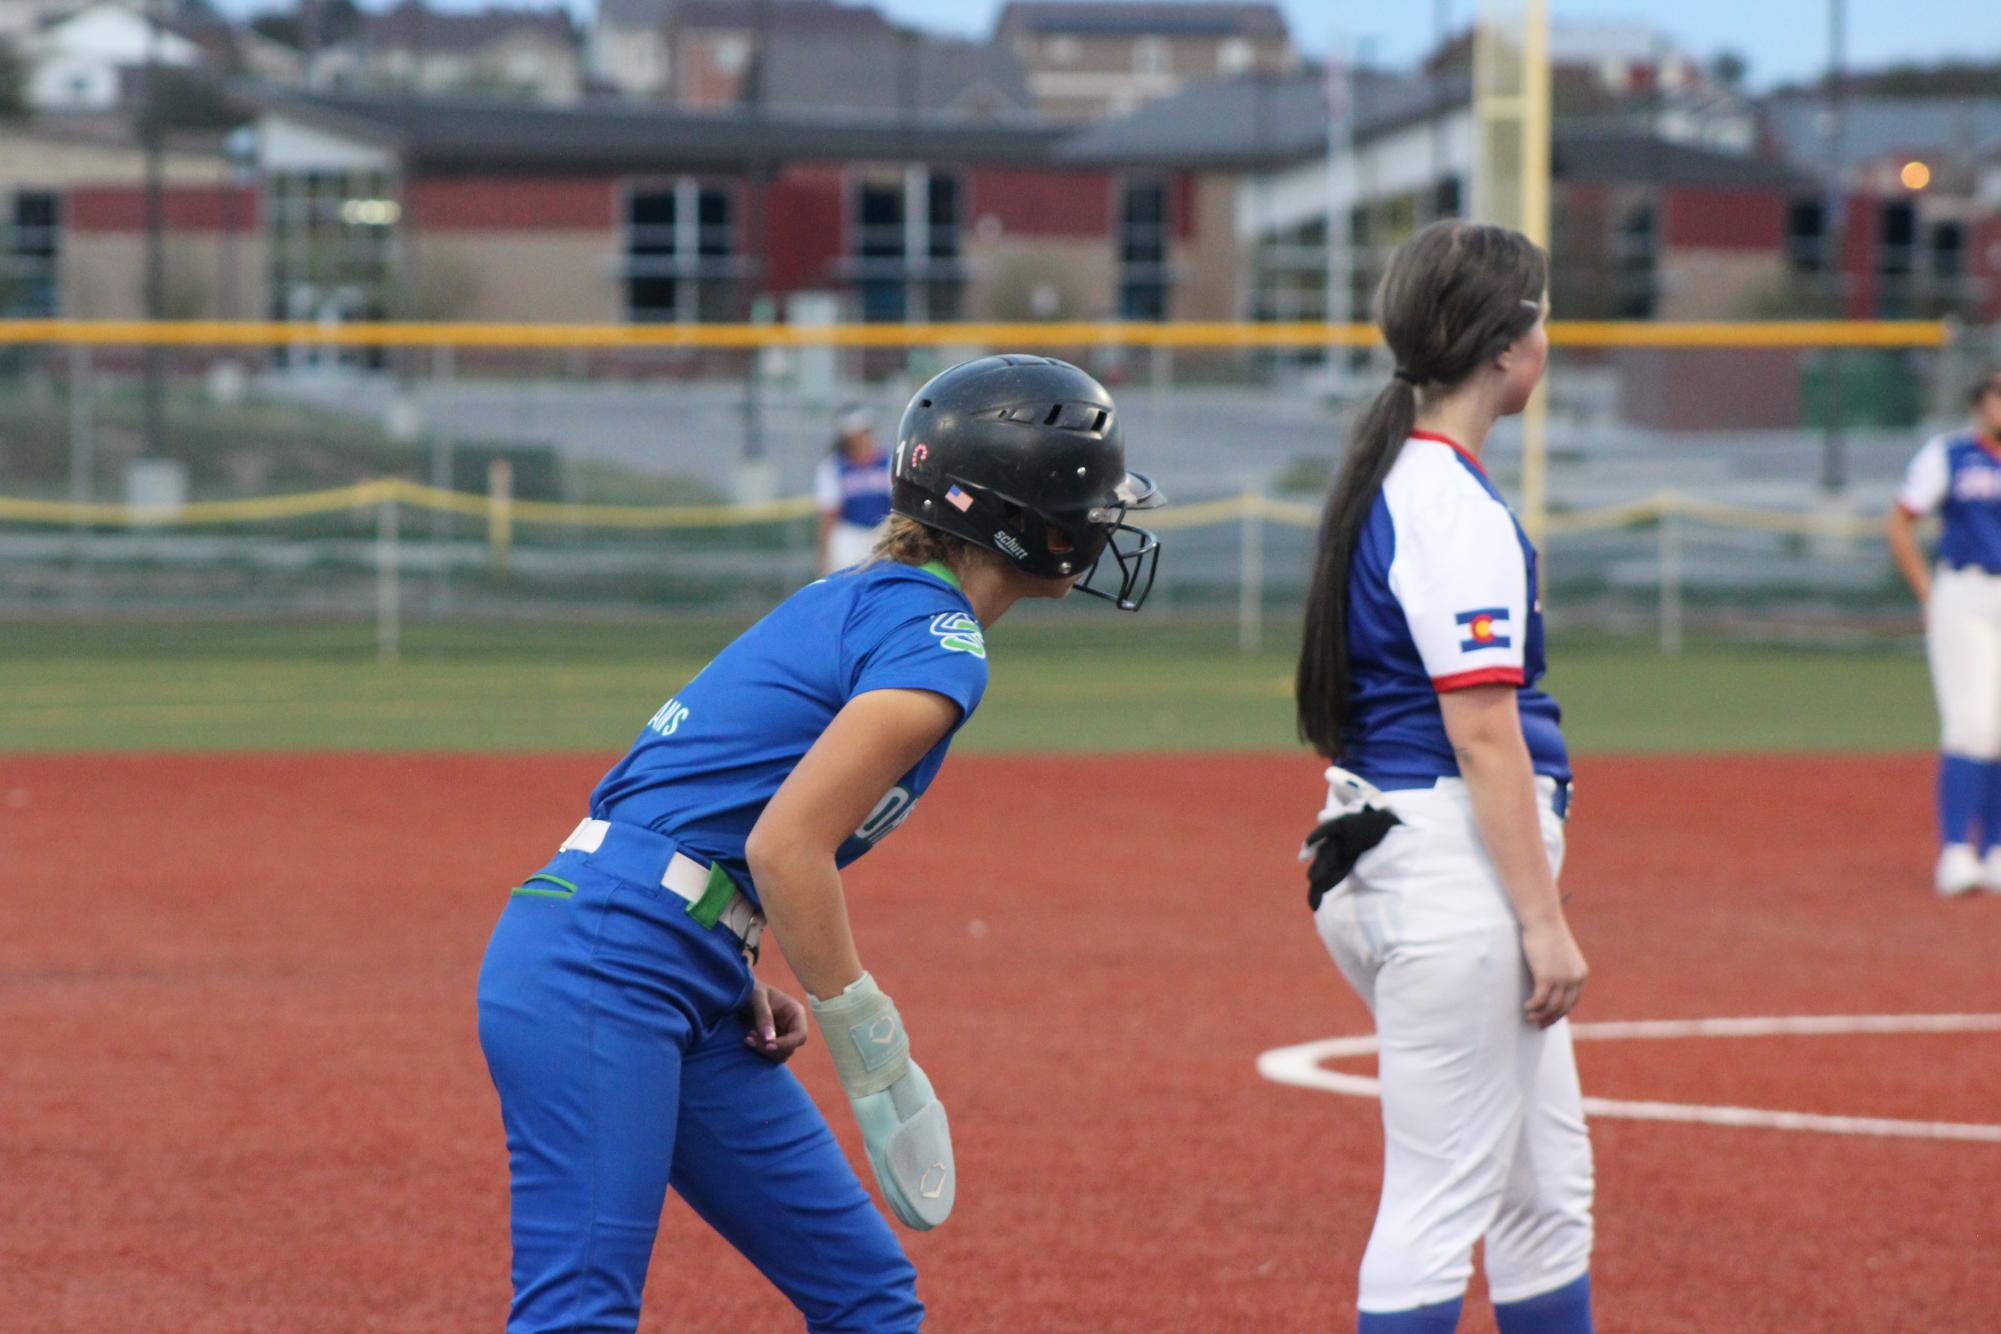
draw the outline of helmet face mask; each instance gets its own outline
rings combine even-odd
[[[1106,539],[1088,573],[1075,585],[1079,591],[1112,602],[1121,610],[1136,611],[1149,594],[1158,570],[1160,542],[1151,531],[1126,524],[1123,520],[1126,507],[1120,506],[1117,519],[1106,529]],[[1116,587],[1098,587],[1098,572],[1105,567],[1108,554],[1120,574]],[[1148,479],[1134,473],[1133,478],[1147,487],[1143,503],[1134,502],[1133,508],[1151,508],[1160,494]]]
[[[1144,601],[1157,568],[1159,544],[1152,534],[1124,523],[1127,512],[1159,504],[1159,492],[1147,478],[1126,472],[1117,408],[1101,385],[1075,366],[1038,356],[991,356],[950,368],[918,390],[899,426],[893,466],[892,510],[999,554],[1025,573],[1038,578],[1062,579],[1131,611]],[[1108,550],[1119,573],[1117,589],[1091,586]]]

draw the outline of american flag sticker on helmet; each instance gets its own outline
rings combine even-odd
[[[973,497],[954,484],[945,495],[946,501],[962,512],[967,511],[973,502]]]

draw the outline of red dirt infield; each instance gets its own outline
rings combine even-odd
[[[498,1330],[507,1304],[506,1180],[498,1107],[474,1037],[473,980],[504,893],[566,834],[610,756],[216,756],[0,757],[0,1330]],[[848,876],[861,953],[909,1018],[915,1047],[952,1113],[961,1174],[958,1214],[938,1233],[906,1236],[937,1331],[1290,1331],[1352,1328],[1353,1278],[1374,1210],[1381,1136],[1374,1103],[1266,1082],[1253,1067],[1261,1050],[1370,1029],[1312,932],[1293,851],[1320,799],[1317,767],[1300,757],[956,758],[908,825]],[[1595,969],[1579,1019],[2001,1011],[2001,895],[1941,903],[1929,891],[1931,763],[1925,758],[1588,759],[1565,874],[1573,922]],[[1599,1119],[1598,1315],[1604,1331],[1960,1331],[2001,1329],[1991,1236],[2001,1191],[2001,1145]],[[1958,1122],[2001,1122],[2001,1033],[1580,1043],[1587,1094]],[[646,1329],[782,1332],[800,1323],[751,1268],[670,1200],[649,1284]],[[852,1152],[856,1141],[818,1040],[796,1062]],[[1462,1329],[1493,1328],[1477,1284]],[[790,985],[774,950],[764,974]]]

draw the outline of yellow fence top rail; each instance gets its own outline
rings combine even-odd
[[[15,320],[0,320],[0,344],[208,346],[332,346],[584,349],[621,348],[749,348],[823,346],[1069,348],[1119,345],[1176,348],[1375,346],[1379,334],[1370,324],[1203,322],[946,323],[798,325],[725,323],[614,325],[491,323],[314,323],[308,322]],[[1552,342],[1568,347],[1940,347],[1949,343],[1950,325],[1936,321],[1605,322],[1557,321],[1549,325]]]
[[[816,513],[817,503],[812,497],[790,497],[757,504],[722,504],[687,506],[580,504],[520,500],[437,488],[397,478],[379,478],[348,486],[288,495],[194,502],[174,507],[72,502],[0,496],[0,523],[145,527],[225,525],[369,510],[389,503],[492,520],[577,527],[654,529],[688,527],[720,527],[796,520]],[[1665,491],[1648,498],[1594,508],[1552,512],[1547,524],[1550,536],[1652,524],[1670,516],[1711,525],[1805,535],[1866,536],[1880,531],[1881,515],[1730,505]],[[1249,492],[1185,505],[1172,505],[1144,517],[1146,526],[1166,532],[1257,518],[1299,528],[1317,528],[1322,518],[1319,504],[1275,499]]]

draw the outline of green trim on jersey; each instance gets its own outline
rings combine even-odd
[[[965,592],[960,581],[954,573],[943,562],[934,560],[926,563],[918,568],[945,581],[963,596]]]

